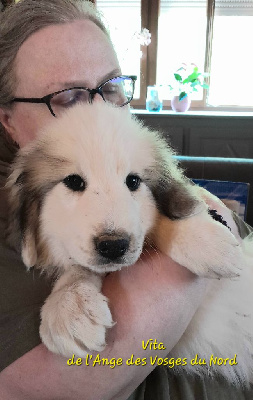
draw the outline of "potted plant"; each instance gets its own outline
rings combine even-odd
[[[206,73],[201,73],[198,68],[195,64],[190,64],[190,66],[183,64],[174,74],[175,81],[175,85],[169,85],[170,90],[174,91],[174,95],[171,101],[171,106],[174,111],[179,111],[183,112],[188,110],[191,104],[191,100],[189,94],[193,92],[197,92],[200,87],[208,90],[209,86],[206,82],[205,84],[205,78],[210,75]]]

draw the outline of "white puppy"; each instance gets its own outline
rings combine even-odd
[[[238,365],[195,367],[188,363],[184,368],[189,373],[220,373],[232,382],[253,382],[253,271],[248,261],[247,249],[252,247],[250,241],[240,244],[226,226],[212,219],[205,203],[201,198],[200,189],[185,178],[173,156],[173,152],[159,134],[144,127],[124,110],[100,103],[91,105],[78,105],[54,120],[39,136],[37,140],[19,152],[8,183],[10,190],[10,217],[8,233],[9,241],[21,244],[20,250],[25,264],[28,268],[35,267],[56,275],[56,282],[42,309],[40,334],[43,342],[50,350],[68,357],[74,353],[82,357],[89,351],[100,351],[105,347],[105,330],[114,324],[106,299],[101,293],[102,279],[105,273],[117,270],[135,263],[141,254],[144,242],[150,240],[162,251],[197,275],[210,278],[210,285],[204,301],[181,339],[170,355],[190,359],[196,355],[209,361],[212,354],[224,359],[233,358],[236,353]]]

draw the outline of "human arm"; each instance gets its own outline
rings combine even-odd
[[[125,362],[132,354],[141,358],[157,354],[161,357],[165,357],[169,351],[176,343],[190,321],[200,301],[205,288],[205,281],[198,278],[163,255],[154,253],[144,256],[135,266],[110,275],[105,279],[104,293],[109,297],[113,316],[117,323],[108,334],[108,345],[100,357],[117,358],[121,357]],[[65,359],[49,352],[43,345],[39,345],[4,370],[0,376],[0,395],[7,400],[68,399],[118,399],[125,399],[138,386],[153,368],[148,362],[146,366],[128,366],[124,364],[113,369],[108,366],[98,367],[68,366]],[[163,342],[167,350],[142,350],[141,342],[150,338],[157,339],[158,342]]]

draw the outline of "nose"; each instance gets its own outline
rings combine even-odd
[[[103,236],[99,236],[101,237],[95,239],[95,243],[96,249],[101,256],[110,260],[115,260],[118,258],[123,256],[127,251],[129,247],[129,245],[130,239],[125,237],[118,237],[105,235]]]

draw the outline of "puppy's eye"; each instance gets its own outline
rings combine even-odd
[[[140,177],[138,175],[130,174],[129,174],[126,179],[126,184],[130,191],[135,191],[139,188],[141,181]]]
[[[67,176],[63,181],[66,187],[73,191],[77,191],[81,192],[84,191],[86,186],[84,181],[80,176],[76,174],[72,174],[72,175]]]

